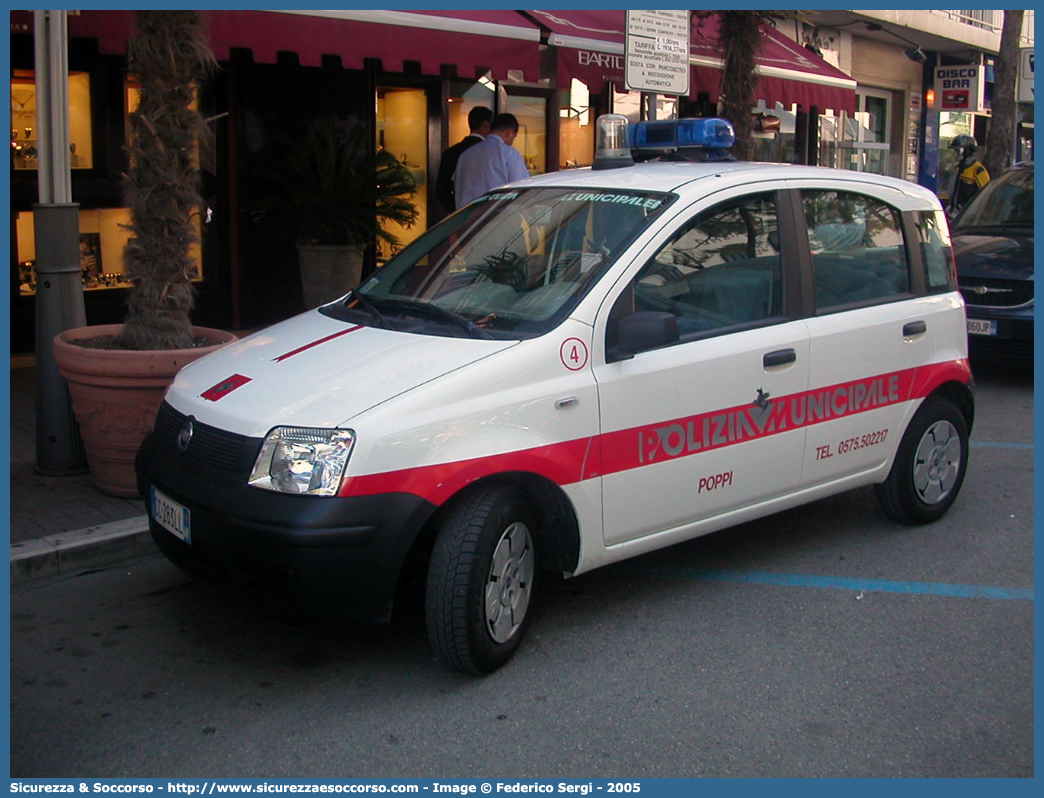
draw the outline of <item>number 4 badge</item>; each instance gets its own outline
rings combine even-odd
[[[560,350],[561,361],[566,368],[572,371],[578,371],[582,369],[586,366],[588,359],[588,351],[586,343],[578,338],[573,337],[565,340],[562,344]]]

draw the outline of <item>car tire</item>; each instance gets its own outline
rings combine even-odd
[[[474,490],[460,499],[450,510],[440,526],[429,565],[425,604],[426,622],[431,645],[439,659],[452,669],[476,675],[492,672],[508,661],[519,646],[528,620],[536,573],[536,559],[534,515],[521,491],[509,486],[493,485]]]
[[[966,419],[952,402],[941,396],[928,399],[916,412],[902,439],[891,470],[886,480],[875,486],[877,498],[882,509],[893,520],[912,525],[929,523],[943,516],[956,499],[962,485],[967,468],[969,435]]]

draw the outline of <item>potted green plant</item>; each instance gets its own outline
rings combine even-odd
[[[295,230],[305,307],[312,308],[342,295],[359,284],[364,250],[379,240],[398,246],[398,239],[381,225],[390,221],[409,228],[416,222],[419,213],[412,199],[417,187],[412,172],[400,161],[384,149],[371,154],[364,129],[358,125],[347,132],[332,115],[322,115],[309,121],[300,133],[276,135],[259,155],[255,172],[258,182],[258,199],[253,205],[255,217],[278,217],[286,220]]]
[[[199,149],[206,141],[206,124],[196,108],[196,91],[216,64],[199,11],[138,11],[128,49],[128,68],[140,81],[140,104],[130,115],[131,131],[128,144],[129,168],[124,179],[124,199],[130,210],[130,240],[124,252],[124,266],[132,285],[128,297],[128,311],[124,324],[83,327],[61,333],[54,339],[55,360],[67,381],[94,485],[105,494],[128,497],[138,496],[133,464],[139,444],[152,428],[164,392],[178,370],[187,363],[235,339],[233,333],[191,325],[193,260],[192,248],[198,237],[197,217],[202,206],[198,165]]]

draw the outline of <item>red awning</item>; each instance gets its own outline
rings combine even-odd
[[[855,95],[856,81],[814,53],[790,39],[776,28],[766,28],[757,62],[758,85],[755,90],[757,99],[764,99],[770,109],[778,102],[788,111],[793,103],[800,104],[805,112],[815,105],[821,112],[829,109],[854,113],[856,109]],[[690,43],[690,59],[697,71],[694,75],[694,82],[698,74],[703,84],[714,84],[710,96],[715,97],[719,91],[723,57],[718,41],[718,17],[709,17],[694,22]]]
[[[806,112],[815,105],[821,112],[827,110],[855,112],[856,81],[775,29],[768,28],[757,61],[758,84],[755,99],[763,99],[770,109],[779,101],[788,110],[792,103],[799,103]],[[565,86],[573,76],[582,80],[594,91],[600,91],[608,81],[624,85],[625,10],[586,10],[528,11],[549,33],[547,42],[558,47],[559,82]],[[691,97],[706,91],[713,99],[719,94],[723,57],[718,41],[718,18],[710,18],[694,21],[690,42],[690,62],[692,66]]]
[[[208,10],[211,46],[218,60],[229,60],[231,48],[250,49],[256,62],[274,63],[279,52],[296,52],[302,65],[319,66],[324,56],[338,56],[345,68],[359,69],[367,58],[380,59],[386,72],[401,72],[405,61],[419,62],[424,74],[439,75],[443,64],[456,67],[458,76],[470,80],[480,76],[489,68],[497,79],[507,78],[509,70],[517,70],[526,81],[539,80],[539,30],[513,11],[491,10],[443,11],[390,11],[344,10],[283,12],[279,11]],[[102,11],[84,10],[69,16],[69,36],[98,39],[100,52],[125,54],[133,19],[131,11]]]

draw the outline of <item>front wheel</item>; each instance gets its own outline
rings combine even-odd
[[[969,434],[965,418],[953,403],[940,397],[928,400],[918,409],[904,435],[890,473],[885,482],[875,486],[879,503],[888,516],[902,523],[921,524],[932,522],[943,516],[958,496],[967,468]]]
[[[521,492],[510,486],[495,485],[479,489],[462,498],[448,513],[442,524],[433,550],[428,572],[425,607],[429,640],[438,657],[450,667],[471,674],[490,673],[508,661],[519,645],[526,625],[536,574],[536,560],[534,516]]]

